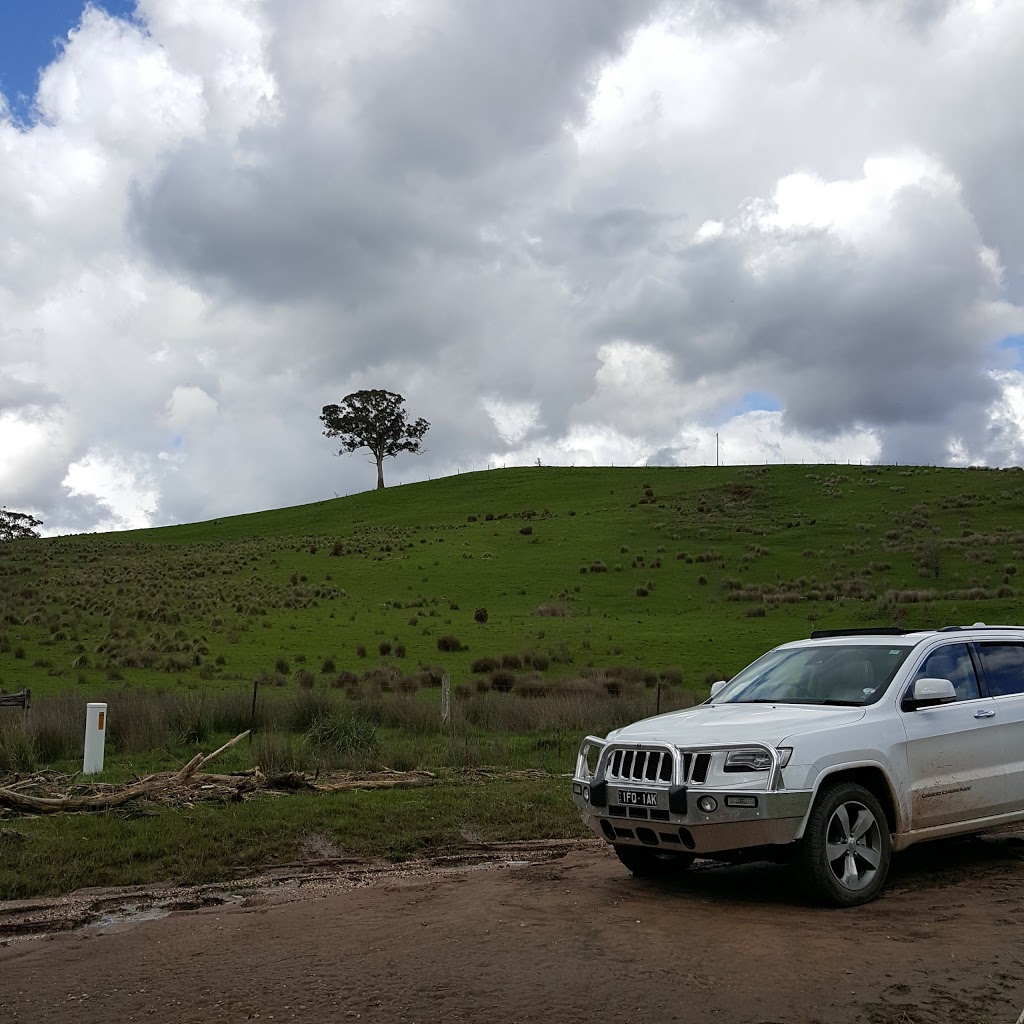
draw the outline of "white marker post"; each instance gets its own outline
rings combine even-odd
[[[107,703],[88,703],[87,708],[83,768],[83,774],[93,774],[102,772],[104,764],[104,754],[107,712]]]

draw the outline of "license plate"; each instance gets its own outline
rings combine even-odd
[[[622,805],[644,807],[648,808],[657,807],[658,803],[658,794],[654,792],[639,791],[633,790],[618,790],[619,802]]]

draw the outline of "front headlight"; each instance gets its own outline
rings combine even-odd
[[[742,748],[731,751],[727,755],[724,768],[728,772],[759,771],[766,771],[771,768],[772,760],[769,753],[765,750],[760,748]],[[779,765],[783,768],[787,765],[792,754],[792,748],[778,748]]]

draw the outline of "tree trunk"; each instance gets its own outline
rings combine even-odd
[[[382,457],[377,457],[377,472],[378,474],[377,489],[384,489],[383,462]]]

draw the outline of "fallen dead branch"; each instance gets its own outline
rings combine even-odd
[[[27,793],[13,787],[0,788],[0,807],[22,814],[31,815],[66,812],[99,811],[122,806],[131,802],[160,794],[180,796],[187,793],[196,780],[198,770],[235,745],[248,735],[248,731],[240,734],[209,755],[198,754],[176,773],[157,773],[125,786],[104,786],[101,791],[80,795],[40,796]],[[242,780],[258,784],[256,775],[246,775]],[[204,776],[199,776],[199,782],[209,782]]]
[[[326,794],[359,790],[379,790],[430,786],[440,782],[477,783],[495,780],[540,780],[550,778],[548,773],[533,769],[513,771],[487,766],[445,771],[442,776],[426,770],[398,771],[386,768],[376,772],[339,772],[314,777],[297,771],[267,775],[258,767],[228,774],[203,771],[208,765],[248,735],[244,732],[210,754],[199,753],[177,771],[156,773],[126,784],[96,783],[47,771],[16,779],[0,788],[0,818],[59,813],[78,813],[110,810],[136,803],[144,803],[162,806],[187,806],[197,801],[237,802],[258,791],[271,796],[299,792]]]
[[[397,772],[386,769],[384,772],[359,777],[347,776],[343,777],[333,776],[325,781],[312,780],[300,773],[292,772],[267,778],[267,789],[293,791],[309,791],[321,793],[327,793],[351,790],[365,790],[403,788],[432,785],[438,781],[436,774],[426,771]]]

